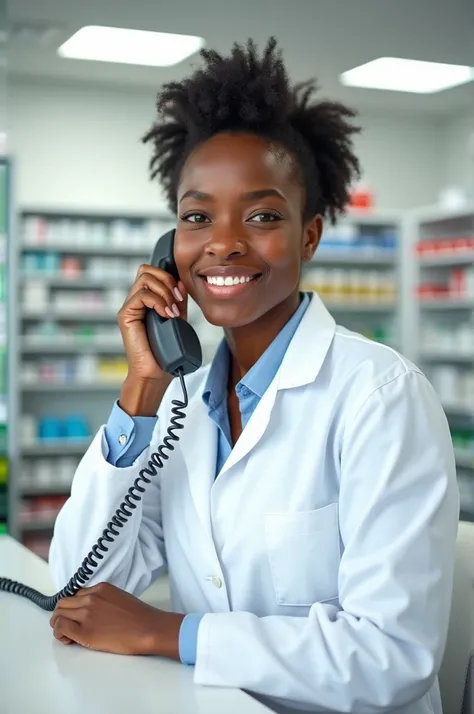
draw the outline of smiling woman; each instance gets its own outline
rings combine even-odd
[[[166,85],[158,99],[158,121],[144,138],[145,143],[152,140],[155,150],[151,163],[152,177],[159,177],[165,188],[171,207],[178,212],[179,219],[176,232],[175,257],[180,276],[186,289],[199,305],[208,321],[227,330],[245,325],[248,335],[258,340],[258,350],[261,354],[298,307],[301,262],[310,260],[321,237],[323,217],[334,219],[348,204],[350,183],[359,173],[359,163],[352,150],[352,136],[359,130],[353,123],[354,113],[345,106],[332,102],[314,101],[315,83],[311,81],[292,88],[275,41],[271,38],[261,59],[252,40],[246,47],[234,46],[231,57],[225,60],[213,51],[202,51],[206,66],[184,82]],[[224,278],[224,285],[201,279],[206,270],[211,278]]]
[[[77,470],[71,496],[57,519],[50,557],[53,578],[60,587],[81,562],[88,545],[96,540],[123,494],[157,451],[173,412],[180,389],[153,359],[143,325],[147,308],[167,318],[186,317],[187,297],[192,296],[209,322],[224,327],[224,337],[211,364],[186,377],[190,405],[183,431],[160,475],[152,479],[134,513],[92,575],[89,587],[75,598],[60,600],[51,622],[57,639],[111,652],[168,656],[194,666],[197,684],[240,687],[263,698],[273,711],[394,712],[401,714],[442,714],[437,679],[448,623],[459,503],[450,433],[435,391],[417,367],[393,350],[336,325],[317,294],[299,291],[301,264],[313,258],[326,220],[334,220],[347,206],[350,184],[360,170],[351,142],[356,131],[353,111],[337,103],[316,101],[313,83],[292,87],[274,39],[260,56],[252,42],[224,57],[210,50],[202,53],[204,65],[183,81],[165,86],[158,98],[158,120],[144,140],[153,142],[152,176],[160,178],[177,219],[174,241],[175,274],[144,264],[118,316],[130,367],[118,401]],[[173,614],[151,609],[136,599],[166,567],[170,576]]]

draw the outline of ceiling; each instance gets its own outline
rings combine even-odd
[[[146,68],[57,58],[56,47],[83,25],[94,24],[203,35],[208,46],[226,52],[235,40],[244,41],[250,36],[262,45],[272,33],[279,39],[292,78],[299,80],[314,76],[318,77],[324,95],[343,100],[361,110],[413,114],[457,115],[474,109],[474,83],[430,96],[345,88],[339,84],[338,77],[341,72],[380,56],[394,56],[474,66],[474,0],[231,0],[132,0],[7,0],[8,25],[13,28],[8,50],[8,74],[12,81],[77,83],[114,86],[131,91],[155,91],[162,83],[183,77],[197,57],[171,68]],[[26,37],[15,33],[19,26],[30,26],[34,34]]]

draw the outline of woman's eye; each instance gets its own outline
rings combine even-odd
[[[181,218],[185,221],[193,223],[203,223],[208,222],[208,218],[204,214],[196,212],[195,213],[191,213],[184,216]]]
[[[276,214],[268,212],[261,212],[251,217],[250,221],[253,222],[263,223],[266,222],[272,222],[280,220],[280,216]]]

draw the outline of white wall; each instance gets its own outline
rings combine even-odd
[[[441,145],[444,150],[444,174],[446,186],[461,186],[474,201],[474,107],[471,112],[464,113],[455,118],[445,122],[442,131],[442,141]]]
[[[148,181],[148,163],[152,147],[141,144],[141,138],[151,124],[154,111],[154,98],[152,94],[121,94],[116,92],[54,86],[46,87],[15,86],[10,89],[8,109],[9,121],[9,142],[16,167],[16,203],[20,207],[95,209],[126,211],[158,211],[163,205],[158,184]]]
[[[126,93],[92,88],[16,84],[10,87],[8,108],[9,120],[9,140],[12,152],[16,159],[16,199],[19,207],[97,209],[123,211],[156,211],[164,207],[158,187],[149,182],[147,168],[151,147],[142,145],[140,139],[151,123],[154,113],[154,95],[149,92]],[[440,183],[439,136],[437,123],[415,118],[395,118],[388,116],[360,116],[365,131],[357,140],[357,149],[363,165],[365,176],[375,191],[378,209],[405,208],[434,202],[438,195]]]

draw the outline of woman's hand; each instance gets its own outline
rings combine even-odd
[[[118,321],[126,351],[130,377],[138,381],[160,380],[164,374],[152,355],[148,342],[145,329],[145,317],[147,308],[155,310],[162,317],[172,319],[179,316],[187,320],[187,295],[182,281],[177,282],[169,273],[146,264],[139,267],[136,280],[129,293],[127,299],[118,314]]]
[[[149,265],[141,265],[138,271],[137,278],[123,306],[118,314],[118,321],[126,351],[128,366],[128,375],[122,387],[119,400],[120,407],[131,416],[155,416],[165,392],[173,378],[163,371],[154,358],[149,345],[145,328],[145,317],[147,308],[154,310],[163,317],[172,319],[179,316],[187,320],[187,296],[183,283],[177,282],[169,273]]]
[[[179,660],[179,632],[184,616],[166,612],[156,609],[109,583],[101,583],[93,587],[80,590],[75,596],[61,599],[58,603],[50,621],[56,639],[65,644],[76,643],[91,649],[111,653],[133,655],[157,655]]]

